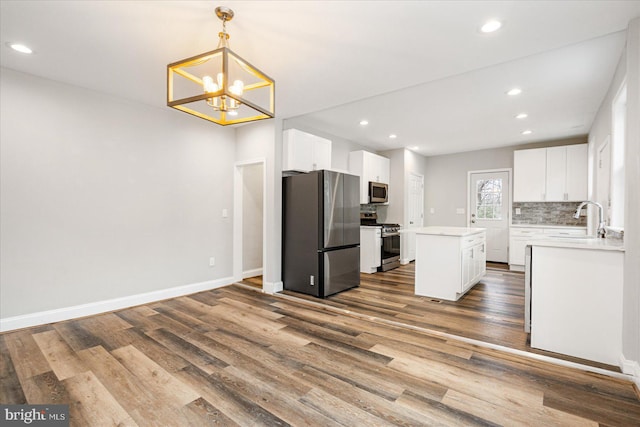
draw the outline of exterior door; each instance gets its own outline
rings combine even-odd
[[[498,171],[494,172],[470,172],[470,183],[469,187],[470,197],[470,226],[486,228],[486,257],[487,261],[507,263],[508,259],[510,192],[509,171]]]
[[[422,227],[424,215],[424,177],[421,175],[410,173],[408,183],[408,217],[405,226],[407,229]],[[405,249],[407,253],[401,257],[403,262],[409,262],[415,259],[415,233],[404,233],[401,239],[406,239]]]

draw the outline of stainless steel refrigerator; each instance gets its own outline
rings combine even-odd
[[[320,297],[325,297],[359,285],[360,281],[360,260],[359,177],[332,171],[321,170],[283,178],[283,279],[284,289],[295,291]]]

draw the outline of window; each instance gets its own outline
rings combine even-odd
[[[502,179],[489,179],[485,180],[478,180],[477,183],[476,195],[477,201],[477,219],[494,219],[498,220],[502,219]]]

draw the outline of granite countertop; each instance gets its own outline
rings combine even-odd
[[[555,237],[550,236],[548,237],[538,237],[531,240],[527,241],[527,245],[536,246],[552,247],[576,249],[600,250],[615,251],[625,251],[623,240],[617,239],[611,239],[599,238],[592,236]]]
[[[535,228],[545,228],[549,229],[560,228],[583,229],[587,229],[587,227],[586,226],[564,225],[555,225],[533,224],[511,224],[510,227]]]
[[[466,236],[481,233],[487,230],[484,228],[461,227],[445,226],[431,226],[429,227],[425,227],[413,228],[402,231],[406,233],[409,232],[417,233],[415,234],[434,235],[457,236],[459,237]]]

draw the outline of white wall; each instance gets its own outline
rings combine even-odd
[[[550,141],[492,149],[482,150],[446,155],[427,157],[426,163],[425,186],[425,226],[467,226],[467,171],[513,168],[513,150],[582,143],[586,143],[586,137],[578,137],[569,139]],[[465,214],[456,214],[456,208],[464,208]],[[435,209],[435,213],[430,213],[431,208]]]
[[[0,138],[1,144],[0,213],[1,253],[0,276],[1,314],[4,318],[138,294],[232,276],[232,241],[231,218],[222,218],[222,209],[232,208],[232,168],[234,157],[234,132],[169,108],[156,108],[2,68],[0,79]],[[216,267],[209,267],[210,256],[216,256]]]
[[[640,385],[640,312],[640,220],[640,164],[640,17],[629,23],[625,52],[621,59],[610,87],[596,116],[589,135],[592,170],[595,170],[595,152],[605,138],[612,133],[612,102],[626,77],[627,89],[627,121],[625,155],[625,184],[624,233],[625,247],[623,323],[623,356],[631,364],[635,364],[636,383]],[[593,182],[590,197],[597,186],[594,173],[592,177]]]
[[[247,165],[242,168],[243,195],[243,246],[242,265],[243,275],[248,278],[245,273],[249,272],[253,275],[261,275],[263,259],[263,172],[264,168],[262,163],[257,164]],[[260,270],[256,274],[256,270]]]
[[[282,199],[282,121],[277,119],[247,124],[236,129],[236,162],[251,161],[257,159],[265,159],[265,192],[264,196],[266,200],[265,212],[265,262],[263,266],[263,289],[268,292],[276,292],[282,290],[281,267]],[[242,254],[237,252],[237,247],[241,241],[234,239],[234,275],[240,274],[243,266],[239,262]],[[234,222],[234,234],[238,237],[241,233],[238,229],[238,225]]]

